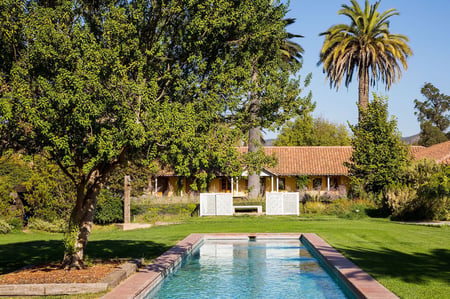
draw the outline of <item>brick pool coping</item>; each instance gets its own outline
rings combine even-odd
[[[147,293],[156,286],[182,261],[183,257],[199,246],[203,240],[214,239],[247,239],[252,236],[258,239],[293,239],[305,241],[309,246],[332,270],[353,292],[357,298],[378,298],[389,299],[398,297],[365,272],[350,261],[314,233],[245,233],[226,233],[214,234],[192,234],[167,251],[147,266],[141,269],[107,294],[101,298],[107,299],[126,298],[144,298]]]

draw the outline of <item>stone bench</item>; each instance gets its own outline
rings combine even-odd
[[[262,206],[260,205],[253,205],[249,206],[233,206],[234,212],[235,213],[253,213],[262,214]]]

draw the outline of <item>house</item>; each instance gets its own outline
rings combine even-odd
[[[300,189],[299,182],[302,177],[308,176],[307,190],[319,192],[322,191],[335,192],[347,190],[349,182],[348,175],[348,169],[342,164],[346,161],[349,161],[352,150],[351,146],[313,146],[297,147],[293,146],[277,147],[263,147],[266,155],[274,155],[278,158],[278,163],[275,167],[263,169],[261,173],[261,194],[268,192],[298,191]],[[234,178],[220,177],[211,181],[210,185],[209,192],[233,192],[233,196],[245,196],[247,192],[247,174],[244,172],[240,178]],[[242,153],[248,152],[246,147],[241,147],[237,150]]]
[[[263,149],[268,156],[274,154],[278,159],[278,164],[274,167],[269,167],[262,170],[260,174],[261,178],[261,194],[268,192],[298,191],[302,189],[299,183],[303,178],[308,177],[306,188],[308,192],[322,193],[327,192],[336,193],[347,192],[349,185],[349,172],[343,162],[349,162],[352,152],[352,146],[288,146],[280,147],[270,146]],[[174,175],[172,171],[163,170],[150,180],[149,187],[150,193],[159,196],[169,196],[177,194],[181,195],[191,193],[189,186],[191,182],[185,178]],[[220,176],[214,179],[209,183],[208,192],[215,193],[232,193],[236,197],[245,197],[248,193],[247,173],[245,172],[239,177],[232,177]],[[425,158],[432,158],[438,163],[450,164],[450,141],[428,147],[410,146],[410,152],[414,159],[419,160]],[[239,153],[247,153],[247,147],[237,147]]]

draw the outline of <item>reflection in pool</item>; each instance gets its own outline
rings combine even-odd
[[[259,240],[255,241],[241,240],[205,240],[203,244],[187,257],[180,267],[165,279],[162,283],[146,296],[146,298],[262,298],[347,298],[340,286],[321,266],[305,247],[297,240]]]

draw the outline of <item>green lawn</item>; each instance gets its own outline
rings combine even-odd
[[[125,257],[153,259],[191,233],[230,232],[312,232],[317,234],[395,293],[402,298],[447,298],[450,293],[450,227],[433,227],[399,224],[383,219],[375,219],[347,220],[329,217],[320,217],[304,219],[295,217],[242,216],[238,217],[214,217],[194,218],[182,224],[156,227],[148,229],[122,232],[114,229],[97,230],[92,233],[87,251],[88,258],[104,258]],[[62,236],[58,234],[30,233],[14,233],[0,236],[0,273],[8,272],[26,265],[58,260],[62,258]]]

